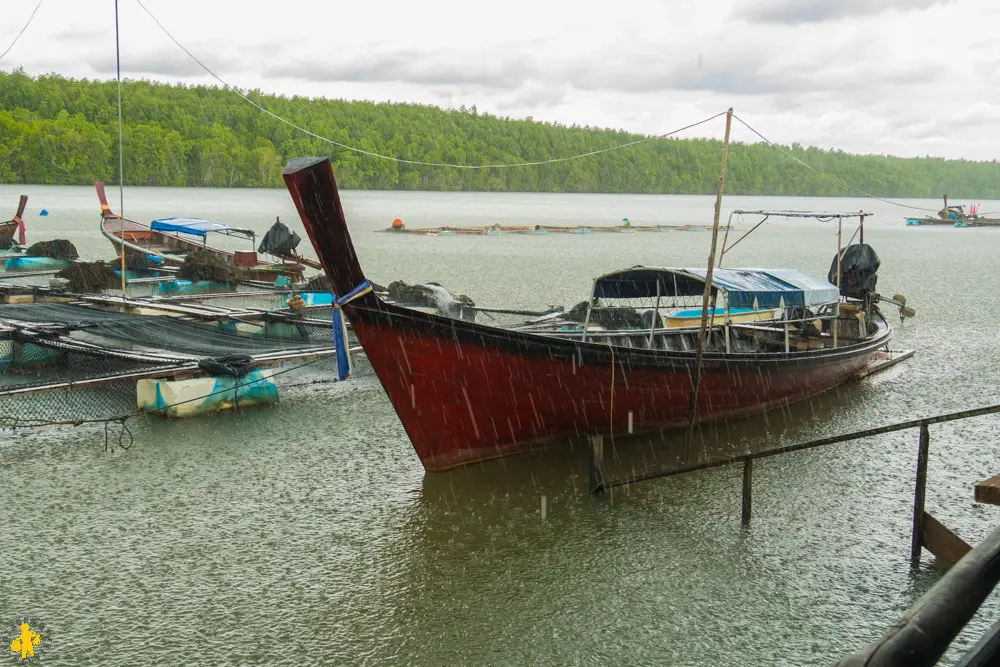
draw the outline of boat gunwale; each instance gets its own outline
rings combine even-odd
[[[349,317],[356,315],[365,325],[386,326],[393,329],[406,328],[437,336],[488,347],[516,348],[519,354],[534,353],[540,356],[553,356],[555,352],[565,357],[575,356],[583,361],[609,362],[613,357],[617,364],[627,362],[631,366],[656,368],[662,366],[693,365],[696,360],[696,353],[628,347],[601,342],[579,341],[557,336],[507,329],[414,310],[386,302],[373,293],[343,307]],[[805,361],[813,363],[826,363],[876,350],[887,345],[895,333],[889,323],[879,323],[877,334],[859,343],[839,347],[783,352],[718,352],[706,350],[703,354],[703,362],[712,366],[738,364],[759,365],[796,364]],[[366,306],[372,299],[377,303],[377,307]],[[645,335],[649,332],[637,330],[636,335]],[[375,322],[379,318],[386,322]]]

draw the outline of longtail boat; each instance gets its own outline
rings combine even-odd
[[[301,282],[304,277],[304,267],[298,263],[260,263],[254,250],[244,252],[238,251],[233,253],[207,246],[207,238],[210,233],[247,238],[252,243],[256,236],[253,230],[195,218],[163,218],[146,225],[123,218],[112,211],[107,200],[104,183],[95,181],[95,186],[101,206],[101,233],[111,242],[119,256],[123,251],[127,262],[134,257],[145,258],[156,264],[171,267],[178,267],[183,264],[187,256],[196,251],[207,251],[224,263],[240,266],[249,280],[268,282],[273,282],[280,276],[286,276],[294,282]]]
[[[11,220],[0,223],[0,250],[10,249],[14,242],[14,235],[18,234],[18,239],[17,243],[22,246],[26,244],[25,229],[22,216],[25,210],[28,199],[28,195],[21,195],[17,211]]]
[[[868,299],[862,307],[841,302],[838,287],[819,279],[800,285],[789,272],[750,270],[725,274],[712,284],[712,307],[741,307],[750,301],[758,306],[800,307],[802,317],[791,317],[780,323],[710,325],[698,383],[694,382],[698,361],[691,343],[699,337],[698,329],[681,327],[624,332],[602,331],[599,336],[548,334],[509,329],[412,310],[383,301],[374,293],[362,270],[350,236],[331,164],[327,159],[300,158],[287,163],[284,179],[339,302],[426,470],[438,471],[572,440],[575,436],[646,431],[753,414],[825,391],[862,372],[890,342],[893,330]],[[598,277],[594,284],[589,318],[603,307],[604,300],[672,296],[684,299],[704,292],[705,271],[638,267]],[[828,313],[813,314],[813,307]]]
[[[938,213],[937,217],[927,216],[918,218],[914,217],[905,217],[907,226],[934,225],[942,225],[958,227],[991,227],[1000,226],[1000,218],[989,218],[978,214],[979,204],[973,205],[967,213],[963,205],[948,205],[948,195],[943,195],[944,206]]]

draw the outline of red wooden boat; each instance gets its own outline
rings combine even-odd
[[[112,244],[120,257],[124,249],[127,262],[133,257],[154,257],[165,266],[179,267],[188,255],[196,251],[208,251],[225,263],[238,265],[244,268],[248,279],[273,283],[279,276],[288,276],[294,283],[304,280],[304,267],[298,263],[262,263],[258,261],[256,252],[250,251],[233,253],[206,246],[207,233],[217,233],[244,237],[253,241],[256,235],[253,230],[201,220],[172,218],[154,221],[150,226],[122,218],[111,210],[107,200],[104,183],[95,182],[102,213],[101,232]]]
[[[476,461],[499,457],[589,434],[648,430],[683,426],[687,423],[697,355],[678,339],[665,339],[647,348],[635,343],[654,331],[616,338],[606,332],[604,340],[541,334],[500,328],[416,311],[384,302],[371,291],[362,294],[342,307],[427,471],[440,471]],[[715,325],[703,361],[695,414],[697,422],[732,418],[759,412],[833,388],[865,368],[878,349],[887,346],[893,333],[885,321],[858,326],[854,340],[842,330],[839,346],[826,334],[789,341],[789,324],[770,327],[759,324],[732,326],[730,331]],[[285,181],[336,294],[345,296],[366,283],[348,231],[330,161],[304,158],[291,161],[283,172]],[[688,288],[673,280],[676,293],[699,293],[705,285],[690,271]],[[671,329],[656,333],[660,336],[697,336],[697,330]],[[652,269],[658,295],[667,283]],[[602,288],[613,292],[615,279],[628,273],[621,272]],[[634,276],[618,280],[618,285],[636,285]]]
[[[17,211],[13,218],[9,221],[0,223],[0,250],[4,250],[8,249],[13,245],[15,234],[18,234],[18,244],[23,245],[26,243],[24,225],[22,217],[28,200],[28,195],[21,195]]]

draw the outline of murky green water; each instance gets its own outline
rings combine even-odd
[[[915,574],[907,567],[916,432],[900,433],[760,462],[755,469],[754,520],[748,531],[739,527],[740,469],[724,469],[635,486],[598,503],[585,496],[585,452],[562,448],[426,476],[377,380],[370,377],[339,385],[304,385],[286,390],[278,407],[183,422],[148,421],[134,426],[135,446],[105,453],[103,427],[0,432],[0,621],[34,614],[51,628],[51,665],[223,664],[512,665],[825,665],[878,637],[938,576],[927,563]],[[873,210],[865,236],[881,255],[880,291],[905,293],[919,315],[900,329],[896,345],[919,350],[910,363],[784,411],[705,429],[699,457],[773,446],[998,401],[999,229],[905,228],[900,209],[856,200],[729,198],[726,207]],[[436,280],[484,305],[539,306],[583,300],[592,276],[631,264],[704,265],[710,235],[694,232],[573,236],[412,237],[376,233],[399,216],[409,225],[618,223],[627,215],[634,224],[711,222],[711,197],[347,193],[343,197],[363,266],[372,280]],[[997,523],[997,509],[973,503],[972,484],[999,471],[1000,419],[987,417],[932,428],[927,510],[974,544]],[[125,213],[139,219],[190,214],[265,230],[276,214],[301,229],[285,191],[130,189]],[[770,221],[733,251],[727,266],[792,266],[824,276],[836,247],[833,223]],[[96,199],[89,188],[28,187],[30,238],[70,237],[86,258],[110,257],[110,245],[99,236]],[[618,439],[611,475],[675,464],[680,458],[676,437]],[[995,619],[1000,609],[993,598],[958,644],[966,647]],[[0,201],[15,206],[18,187],[1,186]]]

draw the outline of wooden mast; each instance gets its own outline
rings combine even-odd
[[[703,354],[707,336],[708,312],[713,276],[721,210],[721,206],[726,172],[733,109],[729,108],[726,115],[726,125],[722,153],[720,172],[718,181],[713,223],[710,252],[708,259],[699,334],[696,351],[695,373],[692,379],[692,389],[689,407],[688,430],[688,441],[690,441],[696,416],[697,396],[700,384]],[[713,307],[713,323],[715,314]]]

